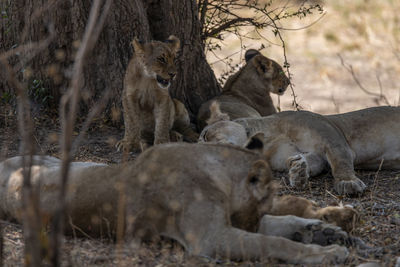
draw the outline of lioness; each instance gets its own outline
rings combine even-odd
[[[261,118],[244,118],[233,121],[226,120],[226,114],[220,115],[217,106],[214,107],[215,117],[221,118],[221,120],[214,118],[213,123],[205,128],[200,136],[200,141],[227,143],[243,146],[249,136],[253,140],[250,146],[257,147],[257,138],[264,143],[264,151],[269,157],[271,168],[278,171],[289,170],[290,186],[304,187],[307,183],[308,178],[319,174],[330,166],[334,180],[334,188],[340,194],[353,194],[362,193],[367,186],[355,175],[354,167],[361,169],[377,170],[380,166],[383,169],[400,169],[400,107],[375,107],[342,114],[324,116],[306,111],[287,111]]]
[[[124,79],[124,88],[122,94],[122,99],[125,129],[125,134],[123,139],[116,144],[117,150],[132,151],[142,151],[147,148],[149,144],[156,144],[165,143],[170,141],[170,130],[173,129],[182,134],[190,141],[195,141],[198,136],[191,128],[189,118],[187,111],[182,103],[175,99],[171,99],[168,89],[176,74],[175,58],[180,46],[180,40],[172,35],[164,42],[156,41],[152,41],[148,43],[141,43],[135,38],[132,43],[135,51],[134,55],[129,64]]]
[[[289,84],[289,80],[285,74],[281,66],[275,61],[264,56],[257,50],[251,49],[245,52],[246,65],[228,79],[223,89],[221,94],[202,104],[197,115],[199,130],[203,129],[206,125],[206,121],[210,116],[210,106],[212,102],[217,101],[220,105],[221,111],[229,115],[232,120],[245,117],[259,117],[277,113],[270,96],[270,92],[275,94],[282,95]]]
[[[83,231],[87,234],[96,235],[114,232],[117,225],[125,225],[126,239],[151,239],[160,235],[175,239],[191,254],[234,259],[251,259],[258,260],[272,258],[294,263],[343,262],[348,254],[346,248],[334,245],[324,247],[312,244],[305,245],[279,236],[291,237],[301,234],[312,237],[314,228],[320,226],[320,221],[303,219],[293,216],[268,216],[262,219],[260,230],[263,234],[250,232],[256,230],[262,216],[274,208],[274,188],[268,163],[260,159],[260,154],[236,147],[224,145],[171,143],[154,147],[145,151],[133,162],[115,166],[85,162],[72,162],[67,193],[67,204],[68,214],[66,223],[71,231]],[[21,157],[15,157],[0,163],[0,209],[2,217],[20,219],[19,211],[23,178],[21,164]],[[42,211],[45,218],[50,218],[54,212],[54,204],[59,188],[59,178],[60,160],[47,156],[42,157],[36,156],[32,168],[32,184],[39,186]],[[333,227],[333,231],[340,234],[340,229]],[[280,227],[271,227],[278,223]]]

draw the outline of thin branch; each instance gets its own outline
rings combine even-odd
[[[293,85],[291,81],[290,65],[287,60],[286,47],[286,45],[280,32],[278,28],[277,27],[276,22],[271,18],[268,16],[274,25],[276,34],[279,38],[282,44],[283,53],[284,57],[284,64],[283,66],[287,71],[288,76],[289,80],[289,85],[291,89],[293,100],[292,104],[296,110],[300,110],[301,107],[300,106],[297,101],[297,97],[295,93]]]
[[[292,31],[296,31],[305,29],[309,28],[319,22],[327,13],[326,12],[322,14],[319,18],[307,25],[302,27],[296,28],[290,28],[278,27],[279,30]]]
[[[210,32],[206,32],[204,36],[204,38],[206,38],[213,37],[219,33],[233,26],[238,23],[243,22],[247,22],[254,23],[254,19],[250,18],[235,18],[216,28],[211,30]],[[238,26],[237,24],[236,26]]]
[[[378,100],[382,100],[388,105],[390,105],[390,103],[387,98],[383,93],[382,95],[382,90],[379,77],[378,79],[377,77],[381,90],[380,94],[375,93],[368,90],[363,86],[355,73],[353,68],[352,65],[346,64],[343,58],[339,53],[338,56],[341,62],[341,65],[351,74],[353,79],[358,86],[362,91],[368,95],[374,96],[378,98]]]

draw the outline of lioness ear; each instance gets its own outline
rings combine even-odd
[[[259,132],[250,137],[248,141],[246,143],[244,147],[250,150],[262,150],[264,146],[263,139],[264,141],[264,134],[261,132]]]
[[[247,64],[249,60],[250,60],[255,56],[259,54],[260,54],[260,52],[254,49],[250,49],[246,51],[245,56],[245,60]]]
[[[132,45],[136,54],[144,54],[144,46],[143,42],[142,42],[136,37],[135,37],[132,42]]]
[[[269,60],[260,54],[258,55],[257,55],[253,61],[252,61],[257,70],[260,75],[263,75],[269,78],[271,78],[273,74],[273,69],[272,62],[273,61]]]
[[[176,36],[172,35],[171,34],[165,42],[169,44],[172,50],[176,53],[179,51],[180,47],[180,41]]]

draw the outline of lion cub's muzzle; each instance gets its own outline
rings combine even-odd
[[[170,83],[171,79],[165,79],[158,75],[156,76],[157,82],[158,83],[160,87],[164,88],[168,88],[170,85]]]

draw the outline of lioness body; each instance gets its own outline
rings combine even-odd
[[[305,111],[288,111],[261,118],[246,118],[238,119],[233,122],[223,121],[211,125],[202,134],[203,138],[213,142],[212,137],[203,137],[219,134],[219,140],[243,140],[243,137],[232,138],[231,135],[235,136],[244,132],[249,137],[259,132],[263,133],[264,151],[269,155],[271,167],[275,170],[289,170],[290,181],[292,186],[304,186],[309,176],[314,176],[319,174],[329,166],[335,179],[335,188],[338,193],[343,194],[361,193],[365,188],[364,183],[355,176],[354,167],[377,170],[382,163],[382,168],[393,169],[400,169],[400,107],[375,107],[342,114],[325,116]],[[227,130],[227,126],[239,128],[243,127],[245,131],[237,131]],[[244,145],[242,142],[235,145]]]
[[[169,86],[176,74],[175,58],[176,54],[179,49],[179,39],[171,35],[167,42],[154,41],[144,44],[135,39],[133,43],[135,51],[134,55],[129,64],[124,79],[124,89],[122,95],[122,99],[125,128],[125,134],[123,139],[117,145],[118,150],[132,151],[142,151],[150,144],[157,144],[169,142],[171,140],[170,131],[174,129],[187,136],[192,142],[196,139],[197,135],[190,127],[190,123],[188,114],[183,104],[177,100],[171,98],[168,91]]]
[[[272,209],[274,197],[270,171],[267,163],[259,159],[259,154],[230,146],[195,144],[167,144],[149,149],[134,161],[125,165],[108,166],[91,163],[72,163],[67,195],[68,217],[66,224],[73,229],[83,231],[87,234],[111,233],[115,230],[119,214],[125,214],[126,235],[137,238],[152,238],[161,235],[175,239],[182,244],[189,253],[235,259],[254,259],[275,258],[296,263],[319,263],[324,260],[343,261],[347,255],[346,249],[338,246],[321,247],[316,245],[306,245],[283,238],[248,232],[242,229],[251,227],[255,230],[262,215]],[[21,158],[17,157],[0,163],[0,178],[1,214],[18,220],[22,179],[20,164]],[[51,157],[36,157],[33,169],[33,180],[35,185],[40,180],[40,190],[41,204],[46,215],[51,216],[59,185],[58,180],[60,161]],[[294,217],[276,217],[280,223],[289,225],[298,222]],[[283,230],[263,229],[274,235]],[[285,234],[292,235],[291,228],[287,226]],[[303,224],[301,228],[310,228]]]
[[[286,76],[280,65],[274,61],[265,57],[255,50],[248,50],[246,53],[246,65],[228,79],[222,91],[221,95],[217,96],[206,102],[200,108],[198,114],[198,124],[200,129],[204,128],[206,124],[206,120],[210,117],[210,107],[211,103],[217,101],[219,104],[222,112],[228,114],[232,120],[239,118],[250,117],[259,117],[277,113],[270,96],[270,92],[280,95],[284,93],[289,83],[289,79]]]

